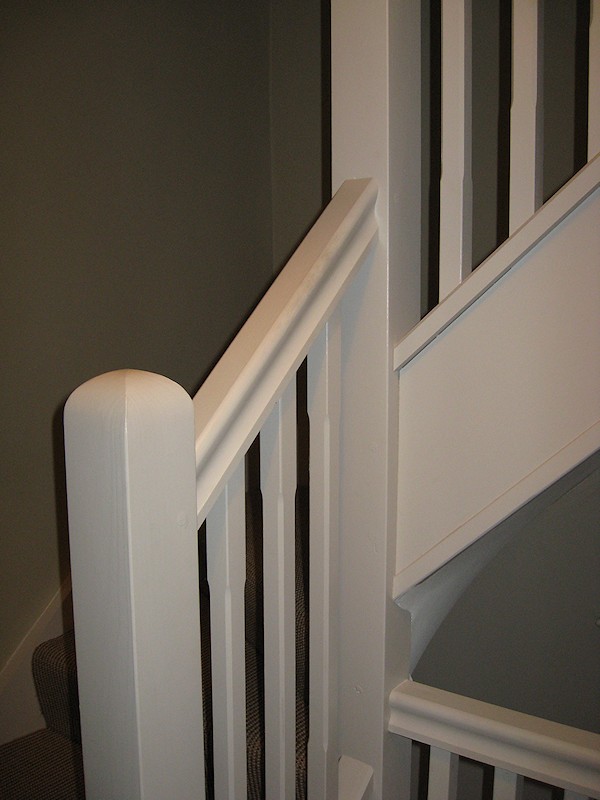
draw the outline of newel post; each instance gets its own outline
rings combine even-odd
[[[180,386],[159,375],[124,369],[88,381],[71,395],[65,409],[65,440],[72,579],[86,793],[88,800],[178,800],[204,798],[204,793],[194,436],[192,400]]]

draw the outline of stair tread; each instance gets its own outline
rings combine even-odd
[[[0,797],[4,800],[85,800],[81,747],[77,744],[49,729],[43,729],[0,746]]]
[[[71,630],[38,646],[33,654],[32,669],[41,710],[48,728],[76,741],[81,741],[74,632]]]

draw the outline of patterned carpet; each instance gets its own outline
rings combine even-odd
[[[44,729],[4,745],[0,749],[0,799],[5,800],[81,800],[85,798],[81,749],[80,745],[49,729]]]
[[[72,631],[39,645],[33,656],[32,669],[41,709],[48,727],[0,747],[0,800],[85,800],[74,635]],[[246,674],[247,686],[246,711],[248,800],[260,800],[264,795],[264,701],[262,608],[262,520],[260,494],[249,492],[247,498],[247,579],[245,596],[246,610]],[[308,496],[302,495],[297,503],[296,562],[296,667],[297,677],[296,700],[296,800],[306,800],[306,748],[308,732],[306,657],[307,647],[307,601],[306,582]],[[203,570],[201,551],[201,614],[203,634],[203,681],[208,800],[213,797],[212,740],[212,714],[210,690],[210,668],[209,621],[209,593]]]

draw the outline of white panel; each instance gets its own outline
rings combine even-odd
[[[585,435],[600,420],[600,271],[598,267],[600,249],[599,190],[583,204],[400,372],[400,456],[398,573],[538,470],[543,471],[544,464]],[[537,495],[547,484],[532,487]],[[564,473],[577,463],[564,465]],[[504,509],[504,517],[514,509]]]
[[[310,703],[309,708],[310,730],[308,749],[308,795],[318,797],[336,797],[338,772],[337,711],[337,637],[338,603],[339,466],[340,364],[340,332],[339,317],[336,313],[311,349],[308,359],[308,410],[310,422],[310,574],[309,578],[310,660]]]
[[[592,159],[600,150],[600,0],[590,0],[591,17],[589,47],[589,81],[588,104],[588,160]]]
[[[246,708],[245,685],[245,629],[244,606],[245,562],[245,520],[244,465],[243,459],[234,471],[206,520],[207,560],[207,573],[210,590],[212,694],[215,796],[216,800],[239,800],[246,797]]]
[[[514,773],[497,767],[494,772],[493,800],[521,800],[523,793],[524,777]]]
[[[512,0],[512,93],[511,116],[509,221],[509,233],[513,233],[532,215],[542,202],[543,128],[541,123],[542,105],[542,36],[541,13],[543,0]]]
[[[166,377],[124,369],[90,380],[71,395],[65,410],[65,430],[71,561],[81,720],[87,797],[91,800],[163,800],[167,797],[194,799],[203,794],[203,769],[198,572],[192,404],[186,392]]]
[[[471,111],[471,0],[442,0],[442,138],[440,200],[440,237],[439,296],[442,301],[470,273],[472,264],[472,188],[471,165],[472,116]]]
[[[431,747],[429,769],[428,800],[456,800],[457,793],[458,763],[459,759],[458,755],[436,747]]]
[[[261,482],[263,506],[264,667],[265,699],[265,764],[266,798],[272,800],[294,796],[296,739],[295,732],[296,673],[295,666],[295,504],[296,482],[296,384],[293,380],[285,390],[263,427],[260,435],[261,457]]]

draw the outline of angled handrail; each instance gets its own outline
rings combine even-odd
[[[345,182],[268,291],[193,399],[195,413],[198,522],[202,522],[234,468],[259,430],[280,390],[295,372],[305,356],[310,345],[350,279],[377,239],[377,224],[374,212],[377,189],[372,179],[358,179]]]

